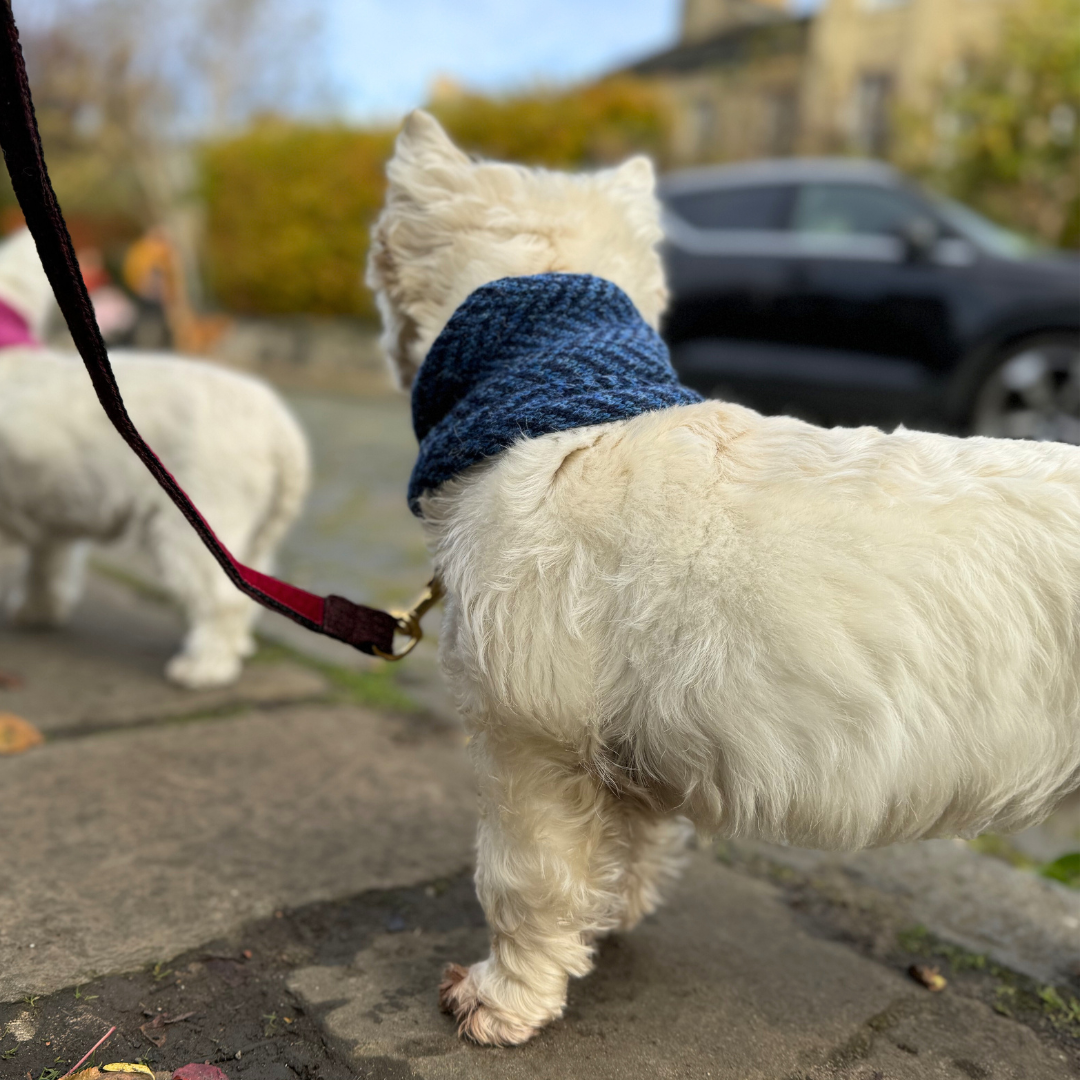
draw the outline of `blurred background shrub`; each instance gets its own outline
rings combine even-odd
[[[581,86],[494,97],[468,92],[443,79],[436,86],[430,108],[461,147],[488,158],[570,169],[615,163],[635,153],[647,153],[662,165],[668,162],[672,104],[660,83],[623,75]]]
[[[200,158],[206,213],[204,261],[209,292],[225,309],[242,314],[331,314],[374,317],[372,294],[362,285],[362,265],[368,242],[368,228],[382,202],[385,164],[394,139],[391,132],[354,130],[342,126],[312,127],[267,118],[240,135],[204,146]]]
[[[921,175],[931,185],[982,210],[991,217],[1061,247],[1080,247],[1080,0],[1027,0],[1004,11],[1001,37],[993,50],[969,56],[942,80],[929,107],[917,112],[900,110],[901,136],[894,156],[900,165]]]

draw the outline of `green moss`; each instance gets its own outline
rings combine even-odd
[[[279,643],[259,638],[259,648],[252,662],[272,662],[286,660],[303,665],[322,674],[332,686],[335,699],[357,705],[407,714],[420,713],[421,707],[399,684],[392,664],[382,661],[374,661],[371,670],[356,670],[317,660]]]
[[[1006,838],[996,834],[989,833],[978,837],[968,842],[969,846],[978,853],[999,859],[1018,869],[1029,870],[1036,869],[1039,864],[1014,847]]]
[[[968,842],[969,846],[979,853],[1001,860],[1020,870],[1032,871],[1073,888],[1080,888],[1080,852],[1068,853],[1048,863],[1041,863],[1026,855],[1009,842],[1007,838],[994,834],[985,834]]]
[[[1080,1000],[1050,985],[1043,985],[994,963],[984,954],[973,953],[938,938],[920,924],[901,930],[897,936],[898,945],[904,952],[945,961],[954,974],[969,971],[979,971],[999,983],[993,990],[992,1006],[997,1013],[1022,1020],[1025,1014],[1037,1014],[1057,1029],[1075,1038],[1080,1036]]]

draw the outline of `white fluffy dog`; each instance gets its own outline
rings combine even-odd
[[[465,1035],[481,1043],[519,1044],[563,1011],[568,978],[589,971],[596,936],[633,925],[657,906],[663,885],[678,869],[688,818],[702,831],[821,848],[846,848],[1030,826],[1080,781],[1080,447],[860,428],[828,430],[717,400],[645,413],[633,419],[524,439],[423,496],[421,508],[435,568],[447,591],[442,656],[470,735],[482,797],[476,882],[492,935],[491,956],[470,968],[450,967],[440,995]],[[506,276],[561,271],[588,273],[617,283],[654,328],[665,302],[652,169],[643,158],[595,175],[573,176],[467,159],[426,114],[413,113],[398,140],[368,270],[386,323],[385,347],[406,387],[459,304],[477,287]]]
[[[86,541],[109,541],[128,533],[140,539],[154,559],[163,584],[183,606],[189,627],[181,650],[166,666],[168,678],[186,687],[201,688],[226,684],[238,678],[243,658],[254,650],[251,627],[257,606],[236,590],[175,507],[106,419],[79,356],[27,345],[0,349],[0,536],[28,548],[27,570],[15,604],[15,621],[31,627],[61,624],[79,598]],[[267,571],[277,544],[300,510],[309,481],[309,453],[301,428],[277,396],[264,383],[202,362],[161,355],[115,351],[109,354],[132,420],[233,554],[248,565]],[[0,245],[0,299],[21,315],[40,339],[53,298],[29,231],[24,230]]]

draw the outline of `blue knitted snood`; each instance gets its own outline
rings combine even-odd
[[[661,338],[643,319],[627,295],[612,282],[589,275],[548,273],[532,276],[504,278],[478,288],[456,310],[422,364],[412,390],[412,421],[420,448],[407,493],[411,510],[420,517],[419,498],[470,466],[499,453],[521,439],[629,418],[642,413],[703,400],[697,393],[680,385]]]

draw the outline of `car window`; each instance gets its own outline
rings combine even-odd
[[[931,194],[931,198],[941,217],[961,235],[983,250],[1002,258],[1022,259],[1045,253],[1045,249],[1031,239],[1007,229],[989,220],[970,208],[953,200]]]
[[[668,204],[683,220],[701,229],[728,230],[779,230],[785,228],[793,191],[790,186],[772,185],[756,187],[732,187],[670,195],[667,199]]]
[[[897,236],[913,218],[927,217],[927,212],[915,199],[902,192],[864,184],[810,184],[800,188],[795,204],[792,227],[798,233],[842,235],[878,235]]]

